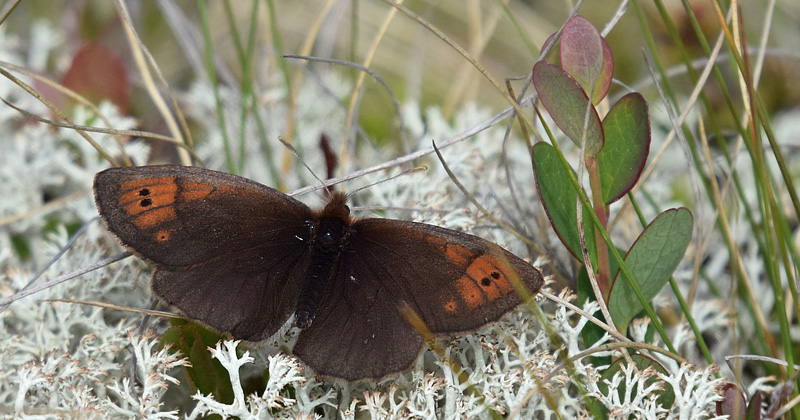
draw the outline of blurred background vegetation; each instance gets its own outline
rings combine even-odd
[[[375,53],[369,67],[386,81],[400,101],[415,100],[423,106],[440,105],[446,118],[469,101],[496,110],[509,106],[499,94],[465,59],[431,32],[401,14],[389,18],[394,9],[379,0],[327,0],[261,2],[215,1],[204,3],[213,52],[226,63],[229,75],[241,81],[244,71],[237,56],[234,35],[245,44],[255,11],[255,59],[250,68],[254,79],[266,80],[267,73],[279,71],[277,50],[290,54],[304,54],[363,63],[366,55]],[[497,79],[526,77],[538,57],[544,40],[561,26],[575,4],[571,2],[543,1],[414,0],[402,3],[470,52]],[[681,63],[681,47],[701,67],[705,56],[692,29],[688,5],[704,34],[711,39],[721,31],[711,2],[669,0],[665,2],[631,1],[624,15],[606,36],[615,57],[615,77],[645,94],[648,99],[655,98],[651,80],[642,55],[654,53],[673,76],[672,86],[685,95],[694,87]],[[196,78],[203,59],[202,21],[196,1],[128,2],[133,23],[173,90],[180,91]],[[113,1],[99,0],[60,2],[34,0],[19,2],[1,29],[27,37],[34,23],[41,22],[67,29],[67,48],[77,52],[84,43],[95,41],[113,50],[129,69],[133,68],[127,42]],[[767,46],[770,50],[759,89],[771,113],[800,103],[800,70],[796,40],[800,39],[800,4],[786,0],[776,2]],[[378,141],[397,139],[396,125],[389,123],[394,113],[390,102],[378,84],[367,82],[358,117],[362,126]],[[764,30],[767,1],[740,2],[749,44],[756,47]],[[133,87],[129,101],[130,114],[142,120],[143,128],[157,129],[159,117],[140,88],[135,74],[131,74]],[[578,12],[602,29],[619,10],[619,2],[586,1]],[[716,83],[705,88],[714,110],[725,105]],[[62,78],[68,63],[47,63],[45,70],[51,78]],[[723,54],[721,68],[729,79],[728,87],[737,87],[733,66]],[[316,66],[334,67],[346,77],[355,79],[358,71],[317,62]],[[372,46],[387,19],[391,19],[377,49]],[[289,59],[289,71],[306,63]],[[648,49],[647,38],[651,36],[656,49]],[[727,111],[717,115],[724,123]],[[186,42],[193,43],[194,51],[188,50]],[[674,43],[677,36],[684,45]]]

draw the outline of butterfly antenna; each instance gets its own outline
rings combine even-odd
[[[391,177],[380,180],[374,183],[365,185],[356,189],[347,194],[348,198],[356,193],[365,189],[382,183],[388,181],[395,179],[399,177],[409,175],[420,172],[427,171],[427,166],[417,166],[419,167],[412,168],[404,171]]]
[[[317,175],[308,165],[293,146],[284,140],[282,136],[277,137],[281,143],[296,157],[311,174],[321,185],[324,189],[328,190],[328,187],[322,179],[317,176]]]

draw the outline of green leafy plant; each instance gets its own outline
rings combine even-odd
[[[586,18],[575,16],[566,23],[557,47],[558,55],[551,55],[557,64],[545,61],[538,62],[533,69],[533,83],[542,104],[558,127],[582,152],[581,158],[588,175],[592,199],[588,200],[579,187],[580,179],[564,159],[557,144],[538,143],[533,148],[533,160],[538,190],[553,228],[565,246],[576,259],[591,267],[599,291],[617,328],[625,332],[629,322],[662,289],[685,253],[691,238],[693,222],[691,212],[684,208],[666,210],[650,223],[627,252],[623,263],[610,257],[610,253],[618,254],[603,232],[607,229],[611,204],[629,193],[638,180],[645,165],[650,146],[650,128],[647,103],[639,93],[630,93],[619,99],[601,120],[595,106],[608,94],[613,74],[613,57],[607,43]],[[578,202],[582,208],[582,218],[578,214]]]

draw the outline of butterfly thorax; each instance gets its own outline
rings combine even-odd
[[[344,195],[336,194],[322,212],[310,222],[310,233],[311,241],[309,251],[309,257],[310,263],[304,274],[297,306],[295,312],[296,325],[300,328],[308,328],[314,319],[322,298],[332,282],[336,273],[342,248],[346,245],[350,231],[351,222],[348,209],[344,202]]]

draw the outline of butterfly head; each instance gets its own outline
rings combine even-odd
[[[341,248],[346,245],[351,229],[353,221],[350,215],[350,210],[346,203],[346,195],[342,193],[334,193],[325,207],[315,218],[312,229],[312,242],[314,250],[323,254],[333,254],[338,253]]]
[[[350,209],[347,205],[347,196],[341,192],[335,192],[330,198],[327,204],[318,216],[322,218],[337,218],[342,220],[348,225],[352,223],[350,215]]]

